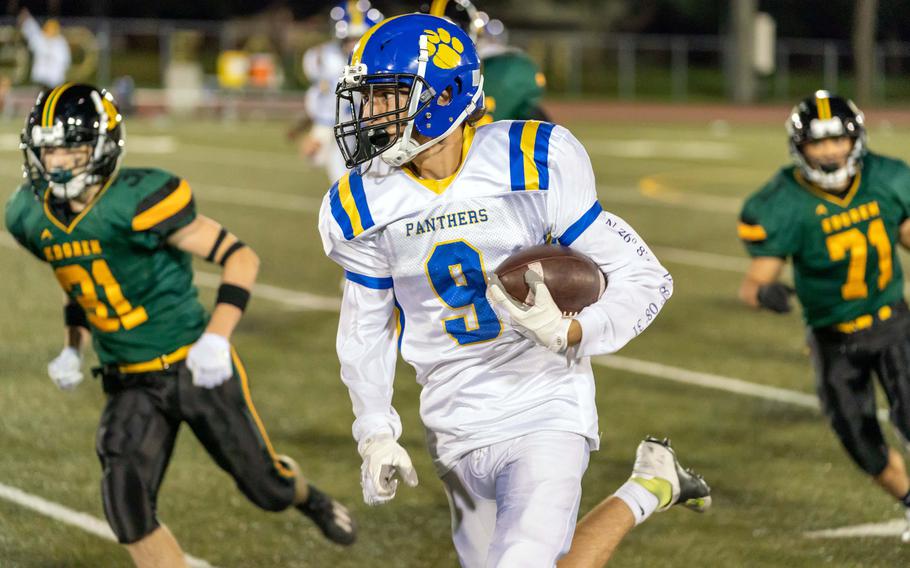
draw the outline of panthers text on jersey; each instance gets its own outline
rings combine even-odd
[[[901,161],[869,153],[862,160],[862,167],[845,193],[839,196],[814,187],[802,178],[799,170],[792,166],[783,168],[771,181],[746,201],[740,217],[739,235],[751,257],[793,257],[796,293],[802,305],[805,322],[812,327],[822,327],[865,319],[903,297],[903,276],[897,252],[900,224],[910,216],[910,168]]]
[[[6,227],[19,243],[51,267],[63,290],[84,309],[92,332],[94,349],[103,364],[144,362],[186,348],[199,338],[208,320],[192,282],[192,266],[189,254],[164,245],[169,235],[197,217],[192,192],[186,181],[158,169],[122,168],[80,214],[73,214],[66,202],[55,200],[46,186],[33,189],[28,181],[13,194],[6,207]]]
[[[564,128],[541,122],[502,121],[477,128],[465,127],[461,167],[449,178],[439,181],[420,179],[407,168],[392,168],[377,160],[341,178],[326,195],[320,214],[320,231],[326,253],[345,269],[346,281],[337,341],[342,378],[350,390],[356,419],[352,430],[358,442],[383,431],[399,437],[402,425],[391,403],[397,344],[404,359],[415,368],[421,389],[420,414],[428,434],[429,449],[439,471],[446,472],[460,456],[474,449],[536,431],[553,430],[585,435],[593,449],[599,442],[590,355],[616,351],[651,323],[672,292],[672,280],[641,238],[624,220],[602,210],[597,200],[593,170],[584,147]],[[486,276],[512,253],[551,240],[575,248],[595,260],[610,280],[603,297],[576,316],[583,329],[583,339],[569,358],[549,351],[514,331],[486,299]]]

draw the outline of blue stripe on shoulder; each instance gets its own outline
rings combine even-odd
[[[534,148],[534,160],[538,169],[539,189],[544,190],[548,189],[549,182],[548,159],[548,154],[550,137],[554,128],[554,124],[550,123],[541,123],[537,131]]]
[[[599,202],[595,201],[591,208],[576,221],[557,239],[558,243],[564,246],[570,246],[597,218],[603,210]]]
[[[345,278],[350,281],[372,289],[389,289],[393,287],[393,279],[390,277],[373,277],[352,272],[345,270]]]
[[[349,181],[352,194],[354,198],[355,205],[360,216],[362,226],[365,232],[375,224],[370,212],[364,190],[363,181],[358,171],[350,170]]]
[[[521,121],[514,121],[509,128],[509,160],[511,180],[511,191],[520,191],[525,189],[524,168],[524,157],[520,146],[521,142],[521,137],[525,122]]]
[[[331,211],[334,218],[342,230],[345,239],[349,240],[354,237],[354,233],[350,218],[342,206],[339,194],[338,182],[334,183],[329,192]]]

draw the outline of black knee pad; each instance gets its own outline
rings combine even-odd
[[[107,520],[119,542],[123,544],[135,543],[159,527],[155,512],[155,505],[148,489],[143,482],[139,469],[128,458],[100,456],[103,466],[103,476],[101,484],[104,510]]]

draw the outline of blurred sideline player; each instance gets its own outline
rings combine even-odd
[[[214,220],[197,214],[191,188],[185,180],[158,169],[119,168],[124,146],[122,119],[110,94],[91,86],[68,83],[40,94],[21,134],[27,180],[12,196],[6,207],[6,227],[19,243],[36,257],[50,264],[68,299],[64,312],[65,340],[61,354],[48,364],[48,373],[56,386],[67,391],[82,382],[81,353],[90,334],[102,366],[97,371],[108,399],[97,431],[96,448],[103,469],[102,492],[105,515],[119,542],[125,545],[137,566],[185,566],[179,544],[156,516],[157,495],[181,425],[185,421],[216,463],[233,477],[242,494],[263,510],[280,511],[293,505],[313,520],[330,540],[349,545],[356,536],[347,509],[307,483],[293,460],[274,451],[251,400],[247,375],[229,340],[248,302],[258,269],[258,255]],[[206,314],[193,285],[192,255],[223,265],[222,281],[211,317]]]
[[[43,89],[51,89],[63,83],[67,72],[71,64],[71,52],[67,41],[61,32],[59,21],[52,18],[47,20],[42,28],[27,9],[23,7],[19,13],[17,22],[32,54],[31,82],[39,86]]]
[[[336,120],[335,89],[340,75],[357,40],[372,26],[382,20],[383,15],[366,0],[346,0],[331,9],[330,15],[334,39],[310,48],[303,56],[303,69],[311,85],[305,95],[305,117],[290,131],[290,136],[297,138],[299,153],[315,166],[324,167],[331,183],[337,180],[346,172],[347,168],[334,140],[333,128]]]
[[[493,120],[550,120],[541,106],[541,101],[546,84],[545,76],[531,58],[521,50],[507,45],[507,32],[499,19],[491,20],[485,12],[478,10],[470,0],[433,0],[429,10],[430,14],[450,19],[467,33],[474,42],[481,61],[484,78],[485,107],[489,116],[478,124]]]
[[[778,281],[787,258],[792,258],[797,296],[803,308],[819,398],[825,415],[851,458],[889,494],[910,508],[910,483],[901,454],[886,445],[877,419],[873,372],[889,400],[891,420],[905,441],[910,438],[910,319],[903,295],[903,277],[897,252],[898,246],[910,247],[910,170],[904,162],[868,151],[863,115],[852,102],[821,90],[797,104],[786,121],[793,165],[781,169],[772,180],[745,202],[738,230],[752,261],[739,293],[745,304],[780,313],[790,312],[790,288]],[[902,538],[910,539],[910,526]]]
[[[338,86],[338,105],[354,118],[336,124],[335,134],[350,171],[331,187],[321,207],[319,226],[326,254],[344,268],[346,278],[336,346],[355,414],[353,432],[361,457],[364,500],[371,505],[386,503],[395,496],[399,477],[413,487],[418,481],[407,452],[397,441],[403,428],[392,403],[396,348],[415,369],[422,388],[420,414],[427,431],[429,451],[449,497],[455,549],[463,566],[551,566],[570,549],[589,452],[599,444],[590,355],[616,351],[651,324],[672,292],[672,279],[629,224],[599,207],[591,164],[582,145],[564,128],[541,122],[505,121],[473,127],[484,113],[483,79],[477,54],[468,35],[445,18],[410,13],[383,21],[360,40]],[[564,318],[540,278],[531,271],[526,276],[537,298],[532,308],[516,305],[494,279],[488,288],[488,272],[514,252],[550,239],[581,251],[598,263],[611,282],[602,298],[572,318]],[[660,461],[665,476],[649,475],[648,484],[629,480],[610,501],[605,517],[614,518],[616,506],[631,526],[671,500],[675,469],[665,450]],[[653,462],[655,447],[646,445],[644,462]],[[640,469],[655,472],[654,463]]]

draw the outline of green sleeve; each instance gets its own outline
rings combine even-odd
[[[162,247],[170,235],[193,221],[197,215],[192,191],[187,181],[168,172],[161,170],[132,170],[125,173],[117,182],[124,184],[124,191],[130,195],[128,212],[132,241],[137,245],[152,249]]]
[[[18,190],[13,193],[7,202],[5,209],[5,225],[6,229],[19,244],[41,260],[45,260],[39,253],[30,246],[26,235],[25,224],[25,219],[30,201],[37,199],[28,184],[20,186]]]
[[[899,205],[901,210],[901,223],[910,217],[910,168],[904,161],[897,159],[886,159],[882,158],[882,162],[886,164],[886,174],[882,176],[891,187],[894,197]]]
[[[800,247],[799,223],[790,214],[797,209],[789,205],[783,197],[784,191],[777,178],[747,200],[741,212],[738,227],[738,234],[751,258],[764,256],[785,258],[794,254]]]

